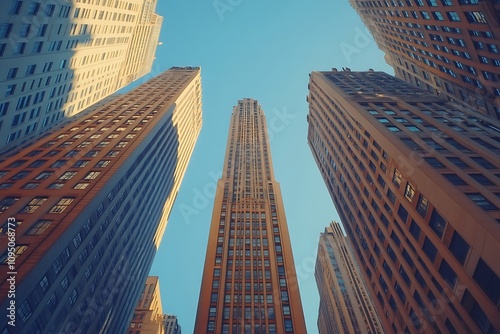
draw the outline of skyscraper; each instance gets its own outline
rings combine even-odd
[[[495,119],[500,119],[500,78],[499,74],[500,58],[500,47],[498,42],[500,37],[500,5],[497,1],[457,0],[431,0],[379,1],[350,0],[351,5],[355,8],[374,37],[380,49],[386,53],[386,60],[394,69],[397,77],[438,95],[457,101],[461,101],[471,106],[476,110]]]
[[[30,1],[8,0],[0,2],[0,148],[18,146],[25,140],[58,124],[62,119],[76,114],[149,72],[152,66],[163,17],[155,15],[156,0],[140,0],[118,1],[105,0],[87,1]]]
[[[267,128],[264,113],[256,100],[246,98],[239,101],[231,116],[230,127],[222,177],[218,182],[207,249],[195,327],[195,333],[306,333],[306,330],[286,220],[279,184],[274,179]]]
[[[163,317],[163,322],[164,326],[165,334],[181,334],[182,332],[181,327],[179,324],[177,317],[174,315],[165,314]]]
[[[498,307],[500,300],[500,263],[497,258],[500,247],[500,158],[500,123],[461,106],[447,101],[381,72],[312,72],[308,99],[310,108],[308,142],[355,252],[362,273],[372,295],[386,333],[497,333],[500,329]]]
[[[318,320],[318,329],[320,334],[340,333],[347,334],[352,333],[375,334],[384,332],[374,306],[364,282],[353,254],[347,240],[342,231],[339,223],[333,222],[320,235],[315,273],[316,280],[320,297],[320,302]]]
[[[7,297],[10,286],[7,272],[16,272],[16,331],[31,333],[67,332],[79,329],[86,333],[123,333],[127,329],[167,223],[168,218],[202,124],[201,111],[201,81],[199,68],[172,68],[142,85],[87,114],[71,124],[48,135],[29,148],[24,149],[0,163],[0,219],[2,223],[0,238],[0,307],[5,310],[13,298]],[[2,317],[0,321],[1,333],[9,329],[8,318]],[[14,246],[7,252],[8,239],[15,232]]]
[[[134,313],[127,332],[129,334],[165,334],[163,319],[163,314],[159,283],[159,278],[156,276],[148,276],[144,285],[143,291],[135,308]]]

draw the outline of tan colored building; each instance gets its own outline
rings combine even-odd
[[[194,332],[198,334],[215,333],[264,333],[271,334],[294,333],[306,333],[305,323],[280,188],[274,177],[266,120],[261,107],[256,100],[247,98],[239,101],[232,112],[222,178],[218,182],[210,231]]]
[[[202,125],[200,68],[171,68],[126,94],[119,96],[37,142],[0,162],[0,293],[0,307],[7,310],[9,285],[7,272],[12,264],[16,272],[16,331],[28,333],[44,333],[80,331],[84,333],[125,333],[162,237],[174,202]],[[14,252],[8,252],[8,230],[16,232]],[[0,321],[0,332],[10,329],[7,324],[8,318],[2,317]]]
[[[498,308],[500,301],[500,262],[498,256],[500,245],[500,122],[428,93],[382,72],[331,71],[311,73],[309,90],[308,142],[354,250],[360,268],[374,301],[386,333],[495,333],[500,331],[500,318]]]
[[[333,333],[344,334],[383,334],[384,332],[371,298],[363,280],[356,261],[347,240],[342,231],[339,223],[333,222],[320,235],[315,275],[320,297],[320,302],[318,320],[318,329],[320,334],[329,334]]]
[[[145,286],[134,312],[128,331],[128,334],[165,334],[163,319],[163,314],[159,283],[159,278],[156,276],[149,276],[146,280]]]
[[[77,114],[144,75],[151,70],[163,18],[154,13],[157,0],[128,0],[22,1],[14,0],[0,2],[0,150],[18,147],[25,141],[49,129],[66,118]]]
[[[351,5],[355,8],[372,34],[380,49],[385,52],[387,63],[394,68],[396,76],[430,92],[454,101],[461,101],[476,110],[495,119],[500,119],[500,3],[496,1],[458,0],[418,0],[392,1],[350,0]]]

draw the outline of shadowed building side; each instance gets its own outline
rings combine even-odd
[[[120,96],[58,131],[0,163],[0,218],[2,222],[0,238],[0,266],[5,268],[0,275],[1,307],[8,307],[7,266],[13,264],[17,272],[16,316],[16,330],[47,333],[58,331],[106,332],[121,333],[127,329],[166,225],[173,204],[201,127],[201,81],[199,68],[172,68],[128,93]],[[8,256],[6,234],[9,228],[15,229],[16,238],[15,259]],[[14,228],[5,223],[8,217],[14,217],[16,221]],[[0,329],[8,329],[7,318],[1,318]]]

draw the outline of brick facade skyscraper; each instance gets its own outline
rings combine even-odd
[[[308,142],[356,254],[362,272],[373,297],[386,333],[497,333],[500,329],[498,306],[500,302],[500,262],[498,258],[500,246],[500,122],[428,93],[382,72],[312,72],[308,100],[310,105]]]
[[[16,271],[16,328],[7,326],[8,317],[0,317],[0,332],[15,328],[15,332],[38,333],[70,332],[80,330],[84,333],[123,333],[127,329],[167,223],[171,209],[202,125],[201,112],[201,81],[199,68],[173,68],[131,91],[118,97],[15,154],[0,163],[0,308],[5,311],[12,299],[7,297],[9,286],[7,271]],[[8,238],[6,234],[15,230],[15,255],[11,257],[7,251]],[[9,224],[9,217],[15,218],[15,223]]]
[[[333,333],[344,334],[356,333],[363,334],[384,334],[383,329],[371,298],[368,292],[358,266],[348,242],[342,231],[339,223],[333,221],[320,236],[315,271],[315,276],[320,297],[320,304],[317,325],[320,334],[329,334]]]
[[[195,327],[195,334],[218,333],[306,333],[305,324],[283,204],[279,184],[274,180],[269,141],[264,113],[256,100],[243,98],[233,109],[222,177],[219,181],[216,193]]]
[[[386,62],[395,69],[396,76],[433,93],[451,99],[464,102],[481,112],[493,118],[500,120],[500,3],[496,1],[458,0],[402,0],[394,1],[350,0],[351,5],[355,8],[374,37],[380,49],[386,53]]]

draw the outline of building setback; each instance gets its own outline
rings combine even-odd
[[[210,230],[194,333],[198,334],[213,333],[306,333],[306,330],[286,220],[279,184],[274,180],[269,141],[264,113],[256,100],[246,98],[239,101],[231,116],[230,127],[222,177],[218,182]]]
[[[7,274],[8,270],[7,235],[8,228],[15,228],[16,240],[15,254],[16,286],[16,330],[31,333],[66,332],[80,330],[85,333],[123,333],[127,329],[167,222],[172,207],[202,124],[201,109],[201,81],[199,68],[172,68],[126,94],[120,96],[67,126],[48,135],[29,148],[24,149],[0,163],[0,219],[2,223],[0,237],[0,307],[5,310],[9,302]],[[6,316],[0,319],[1,332],[8,328]],[[14,217],[16,222],[14,227],[8,225],[8,217]]]
[[[133,316],[128,329],[128,334],[165,334],[163,322],[163,314],[160,291],[159,280],[158,276],[148,276],[142,293],[135,308]]]
[[[386,333],[497,333],[500,329],[498,307],[500,300],[500,263],[497,258],[500,247],[500,122],[428,93],[382,72],[333,72],[313,72],[310,77],[308,142],[355,252],[362,273],[372,296]]]
[[[127,0],[65,1],[32,1],[8,0],[0,3],[0,150],[18,147],[25,141],[61,122],[65,118],[76,114],[149,72],[152,66],[163,18],[154,13],[157,0]]]
[[[181,326],[179,325],[177,317],[174,315],[165,314],[163,317],[163,322],[164,326],[165,334],[180,334],[182,333]]]
[[[315,271],[316,280],[320,297],[320,302],[318,320],[318,329],[320,334],[341,333],[348,334],[352,333],[369,334],[384,333],[383,329],[370,296],[359,271],[356,261],[347,240],[342,231],[339,223],[332,222],[320,236]]]
[[[438,95],[457,101],[461,101],[471,106],[476,110],[495,119],[500,119],[500,46],[498,42],[500,37],[500,3],[493,1],[463,0],[416,0],[396,1],[350,0],[351,5],[355,8],[372,34],[380,49],[385,52],[387,63],[394,68],[397,77]]]

